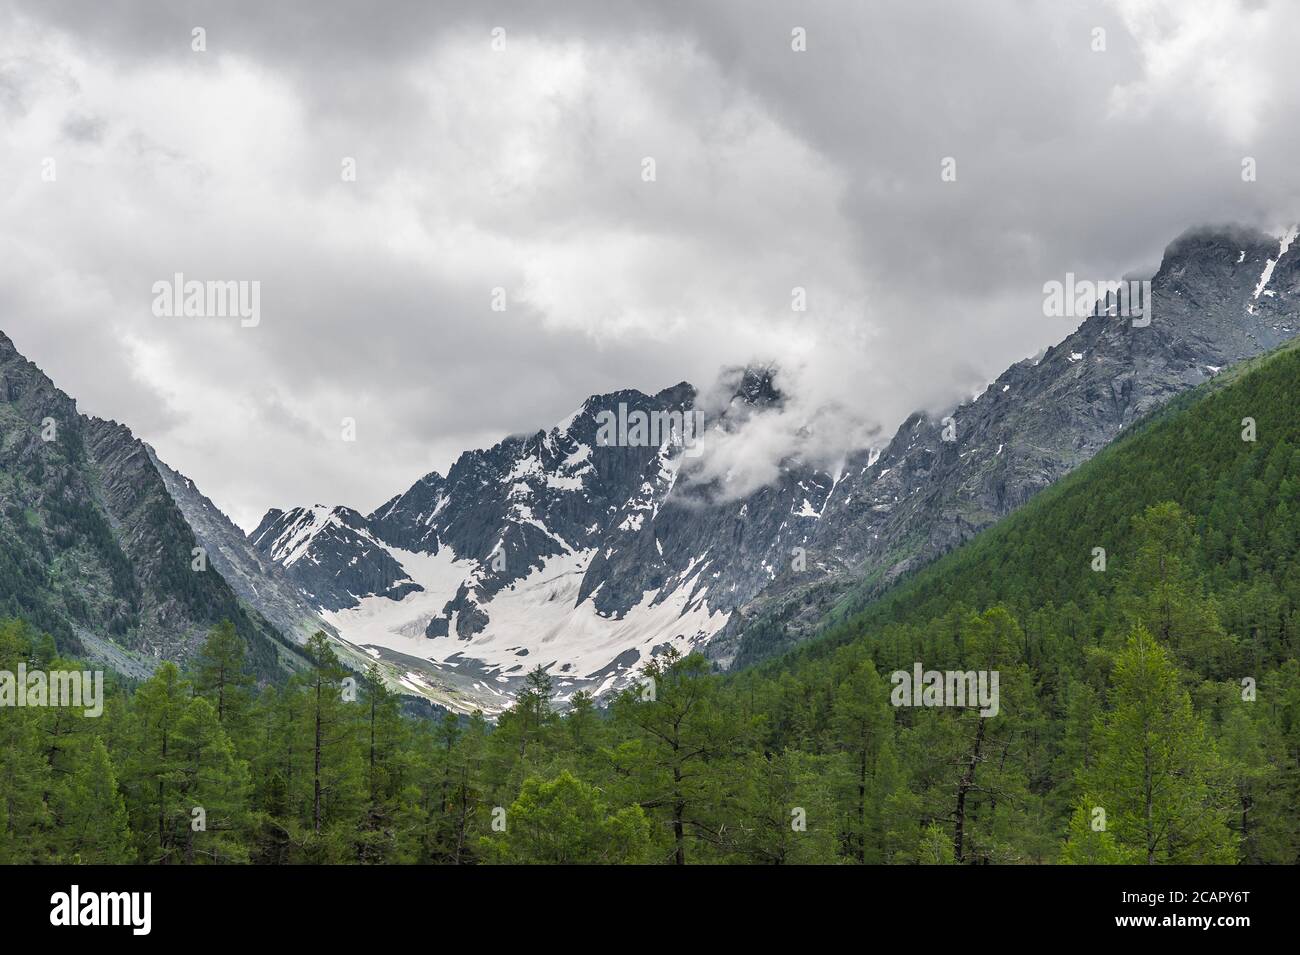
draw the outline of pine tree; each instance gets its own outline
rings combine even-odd
[[[1228,823],[1241,840],[1242,862],[1249,864],[1290,864],[1296,861],[1300,835],[1295,830],[1292,814],[1288,811],[1289,795],[1286,785],[1287,752],[1280,729],[1269,720],[1268,709],[1256,702],[1242,702],[1239,687],[1229,685],[1226,689],[1229,702],[1217,745],[1232,768],[1236,791],[1236,808]],[[1277,689],[1270,684],[1264,691],[1271,694]]]
[[[947,833],[936,823],[931,823],[923,829],[916,851],[916,863],[923,865],[956,865],[953,842]]]
[[[407,775],[410,758],[405,725],[401,717],[399,698],[385,684],[377,664],[371,663],[367,669],[362,689],[363,730],[366,761],[366,785],[368,802],[364,827],[358,838],[358,862],[381,862],[407,851],[407,829],[413,822]]]
[[[179,756],[180,782],[178,788],[184,829],[177,841],[182,845],[185,862],[237,863],[247,861],[249,817],[247,809],[249,785],[248,765],[239,758],[217,715],[217,710],[206,698],[197,697],[189,701],[176,726],[175,748]]]
[[[717,703],[717,682],[709,675],[707,663],[701,655],[682,657],[672,650],[649,662],[642,672],[651,693],[639,688],[625,692],[616,703],[615,717],[629,738],[618,747],[613,756],[637,802],[668,829],[670,860],[681,866],[688,862],[688,845],[716,841],[725,821],[718,816],[735,769],[733,759],[745,735],[753,729],[728,718]]]
[[[836,860],[838,827],[829,769],[831,757],[815,756],[791,748],[779,754],[753,752],[743,759],[735,792],[726,802],[723,817],[731,817],[733,824],[720,832],[718,840],[733,860],[775,865],[828,863]]]
[[[133,696],[130,714],[130,725],[125,736],[126,751],[122,761],[121,787],[127,802],[130,825],[141,861],[164,864],[178,861],[177,836],[191,817],[179,794],[183,779],[183,756],[177,746],[177,727],[190,699],[191,686],[181,678],[175,664],[164,662],[151,678],[140,685]]]
[[[217,717],[232,738],[236,738],[244,726],[250,701],[249,688],[253,682],[252,676],[247,673],[245,664],[246,650],[245,643],[229,620],[225,620],[211,630],[197,657],[194,682],[196,691],[211,700],[216,709]]]
[[[133,861],[126,806],[118,786],[116,772],[105,744],[97,737],[91,737],[85,746],[79,748],[72,772],[55,791],[52,801],[56,807],[58,840],[63,846],[62,861],[84,864],[123,864]]]
[[[355,698],[344,700],[344,681],[350,679],[323,632],[317,632],[304,648],[313,664],[297,691],[305,703],[298,732],[307,741],[310,763],[290,784],[306,788],[306,820],[302,840],[307,859],[314,861],[344,861],[354,854],[351,847],[364,805],[364,764],[359,745],[360,710]]]
[[[524,689],[519,693],[514,709],[518,717],[519,759],[521,763],[526,762],[528,743],[537,736],[552,716],[551,701],[554,694],[553,683],[548,673],[540,665],[533,668],[526,676]]]
[[[1200,542],[1191,519],[1176,502],[1161,502],[1132,520],[1136,551],[1123,575],[1119,601],[1134,622],[1139,623],[1176,652],[1183,661],[1196,666],[1207,674],[1218,676],[1224,674],[1230,646],[1213,601],[1205,596],[1203,583],[1197,567]]]
[[[549,782],[533,776],[525,780],[519,797],[510,804],[504,817],[505,832],[481,838],[483,850],[489,860],[518,864],[632,864],[644,861],[648,850],[650,825],[639,805],[611,811],[594,787],[577,779],[566,770]]]
[[[883,799],[888,795],[877,776],[882,755],[892,751],[894,720],[888,701],[888,686],[880,677],[871,661],[864,660],[852,670],[848,678],[840,683],[835,692],[830,728],[835,747],[845,755],[850,793],[846,838],[857,862],[881,862],[884,854],[881,818]]]
[[[489,728],[481,711],[476,710],[471,716],[450,755],[451,786],[445,814],[448,832],[446,843],[446,861],[459,866],[474,861],[471,832],[484,806],[485,796],[482,770],[489,737]]]
[[[1084,807],[1100,807],[1105,813],[1108,828],[1120,853],[1135,852],[1144,863],[1235,863],[1238,840],[1226,824],[1232,806],[1215,749],[1202,721],[1193,713],[1189,696],[1180,684],[1179,674],[1168,653],[1143,627],[1136,627],[1114,665],[1113,706],[1095,728],[1096,762],[1083,775]]]
[[[1071,816],[1066,843],[1061,858],[1062,863],[1076,865],[1111,865],[1134,864],[1142,861],[1140,849],[1131,845],[1121,845],[1109,831],[1102,827],[1103,817],[1095,814],[1104,807],[1087,806],[1086,801],[1078,805]]]
[[[51,828],[54,821],[45,798],[54,783],[42,736],[42,710],[14,707],[14,700],[8,700],[0,713],[0,864],[28,864],[47,861],[51,852]],[[29,629],[18,621],[0,620],[0,670],[16,678],[19,664],[31,661],[32,640]],[[25,688],[17,686],[15,678],[13,692],[22,692]]]

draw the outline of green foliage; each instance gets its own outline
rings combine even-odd
[[[519,795],[501,818],[505,831],[498,837],[482,837],[483,852],[489,861],[512,863],[579,864],[616,863],[638,863],[644,861],[649,845],[650,824],[640,806],[633,805],[611,812],[596,789],[564,770],[554,780],[544,781],[533,775],[526,779]]]

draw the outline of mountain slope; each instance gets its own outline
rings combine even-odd
[[[1300,339],[1240,365],[1151,413],[1098,455],[993,527],[854,610],[833,615],[822,635],[798,650],[764,665],[772,673],[795,661],[824,657],[840,645],[899,624],[918,624],[961,608],[1010,607],[1025,617],[1044,610],[1074,618],[1083,630],[1097,625],[1087,617],[1125,585],[1159,596],[1159,579],[1133,579],[1142,568],[1134,519],[1165,502],[1175,502],[1191,517],[1196,534],[1193,559],[1206,571],[1205,586],[1219,596],[1214,612],[1242,639],[1264,632],[1294,648],[1300,609],[1300,441],[1300,343]],[[1095,547],[1105,550],[1105,570],[1097,570]],[[1254,422],[1254,440],[1245,440],[1247,418]],[[1214,661],[1190,661],[1203,670]]]
[[[279,674],[296,656],[289,643],[259,615],[246,609],[217,570],[192,570],[197,540],[168,492],[147,448],[120,424],[79,415],[75,403],[17,351],[9,338],[0,332],[0,613],[24,616],[53,635],[62,648],[94,658],[123,673],[137,676],[149,673],[159,659],[188,660],[214,624],[229,618],[248,643],[250,662],[261,676]]]
[[[150,458],[171,497],[195,535],[197,542],[206,552],[208,560],[241,600],[255,609],[283,634],[301,644],[317,630],[333,631],[323,620],[278,563],[265,558],[250,545],[244,534],[189,478],[173,469],[160,459],[152,447],[145,445]]]
[[[1300,332],[1300,254],[1287,243],[1250,230],[1193,230],[1170,245],[1152,282],[1153,314],[1146,328],[1109,314],[1095,314],[1038,360],[1014,364],[981,394],[952,412],[956,440],[943,441],[944,422],[919,414],[906,421],[883,452],[864,451],[850,457],[825,506],[808,552],[809,566],[824,569],[825,575],[786,573],[711,646],[710,655],[737,666],[756,661],[802,640],[851,588],[858,606],[900,576],[943,554],[1018,507],[1095,454],[1140,416],[1241,360],[1267,351]]]

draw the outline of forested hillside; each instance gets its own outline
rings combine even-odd
[[[645,680],[600,711],[582,694],[564,714],[553,709],[551,678],[539,670],[495,727],[480,718],[409,721],[377,677],[352,688],[324,638],[308,645],[316,665],[281,688],[255,689],[245,670],[243,642],[231,627],[216,628],[188,674],[167,663],[131,692],[117,688],[98,719],[64,708],[0,710],[0,861],[185,862],[1080,863],[1295,863],[1300,855],[1300,664],[1297,660],[1300,540],[1300,352],[1287,348],[1183,397],[1003,522],[864,608],[846,605],[822,639],[762,667],[719,678],[702,658],[661,654],[645,669]],[[926,670],[997,671],[1001,693],[995,716],[967,706],[896,706],[890,673]],[[19,620],[0,625],[0,670],[60,668],[53,643]]]

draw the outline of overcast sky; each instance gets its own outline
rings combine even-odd
[[[907,412],[964,398],[1012,362],[1064,337],[1077,322],[1043,317],[1042,284],[1068,272],[1101,279],[1155,266],[1169,240],[1196,223],[1238,222],[1275,230],[1295,219],[1300,191],[1300,90],[1294,67],[1300,3],[1232,0],[1096,3],[693,0],[490,3],[73,2],[0,0],[0,328],[89,413],[122,420],[248,529],[269,506],[339,502],[367,511],[464,450],[557,422],[590,394],[630,387],[652,392],[684,379],[706,387],[724,366],[775,360],[801,415],[832,404],[846,413],[828,438],[850,444],[874,426],[886,440]],[[261,282],[261,324],[247,329],[236,318],[155,316],[152,285],[180,271],[189,279]],[[807,289],[807,312],[791,310],[793,287]],[[1242,182],[1242,158],[1255,158],[1257,181]],[[341,440],[342,418],[356,419],[356,442]],[[343,157],[355,158],[356,182],[342,181]],[[956,159],[956,181],[942,181],[944,157]],[[495,287],[506,289],[507,310],[492,311]],[[806,51],[791,49],[794,28],[805,30]],[[194,28],[205,30],[206,51],[194,51]]]

